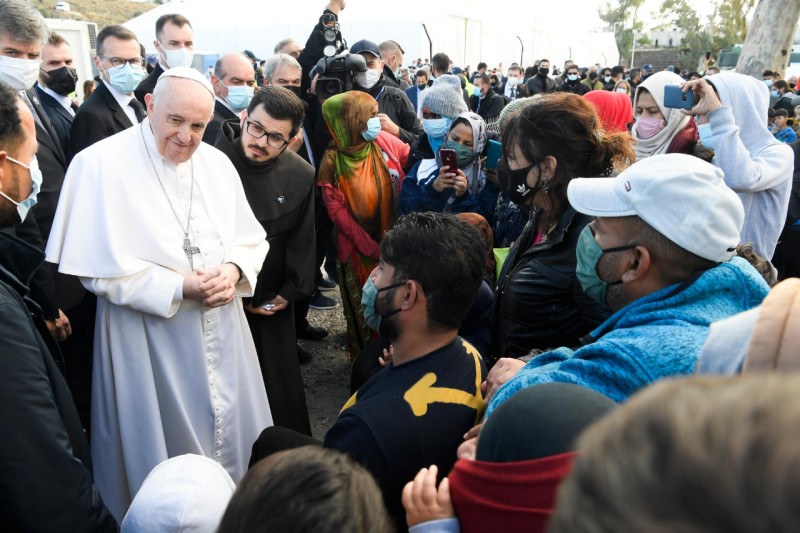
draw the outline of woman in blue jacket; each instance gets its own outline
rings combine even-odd
[[[452,123],[445,141],[437,152],[434,158],[421,160],[412,168],[403,181],[398,208],[399,215],[404,215],[412,212],[429,211],[452,213],[474,212],[480,214],[492,224],[495,204],[499,190],[487,178],[482,166],[481,157],[487,142],[486,124],[480,116],[471,112],[460,113]],[[443,168],[440,157],[440,149],[453,149],[457,153],[458,169]]]

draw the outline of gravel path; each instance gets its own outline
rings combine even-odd
[[[334,299],[339,303],[335,309],[322,311],[309,310],[308,319],[312,326],[325,328],[328,332],[328,336],[320,341],[300,340],[301,346],[314,356],[311,362],[301,367],[313,436],[321,440],[336,419],[341,408],[349,397],[350,365],[346,347],[346,325],[342,310],[339,289],[323,293],[329,297]]]

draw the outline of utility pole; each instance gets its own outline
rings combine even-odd
[[[766,0],[760,0],[757,6],[747,34],[743,48],[736,67],[737,72],[760,78],[762,73],[765,69],[778,70],[784,74],[789,63],[793,38],[800,16],[800,2],[796,1]]]

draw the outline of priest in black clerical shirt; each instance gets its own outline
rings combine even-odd
[[[214,145],[229,157],[239,173],[247,199],[257,219],[266,231],[269,248],[252,300],[244,306],[257,351],[275,425],[289,428],[310,435],[311,431],[297,354],[293,307],[295,300],[310,297],[315,290],[314,167],[286,147],[303,124],[304,107],[300,99],[288,89],[266,85],[255,94],[242,118],[225,121]]]

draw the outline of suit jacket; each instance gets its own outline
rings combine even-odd
[[[159,78],[164,71],[158,62],[153,70],[139,85],[134,91],[135,98],[145,107],[144,95],[152,93]]]
[[[516,87],[516,99],[523,98],[530,96],[528,89],[524,83],[520,82]],[[505,97],[506,95],[506,83],[503,83],[498,90],[498,94]]]
[[[480,107],[478,97],[473,95],[470,99],[470,104],[469,108],[483,118],[487,125],[497,120],[502,110],[505,106],[505,98],[491,91],[489,91],[484,99],[480,103]]]
[[[240,117],[232,111],[218,100],[215,99],[214,112],[213,119],[208,123],[202,140],[210,145],[215,146],[216,141],[223,122]]]
[[[37,82],[35,88],[41,104],[50,121],[57,136],[57,139],[62,149],[63,154],[69,158],[69,147],[70,131],[74,117],[53,97],[45,92],[44,92]],[[72,104],[73,111],[77,112],[78,107]]]
[[[90,96],[79,109],[74,119],[70,133],[70,151],[72,157],[88,146],[122,131],[132,126],[133,124],[105,84],[101,82]]]
[[[418,90],[416,85],[413,85],[405,89],[405,92],[414,107],[415,111],[419,112],[419,106],[421,103],[421,101],[418,101]]]

